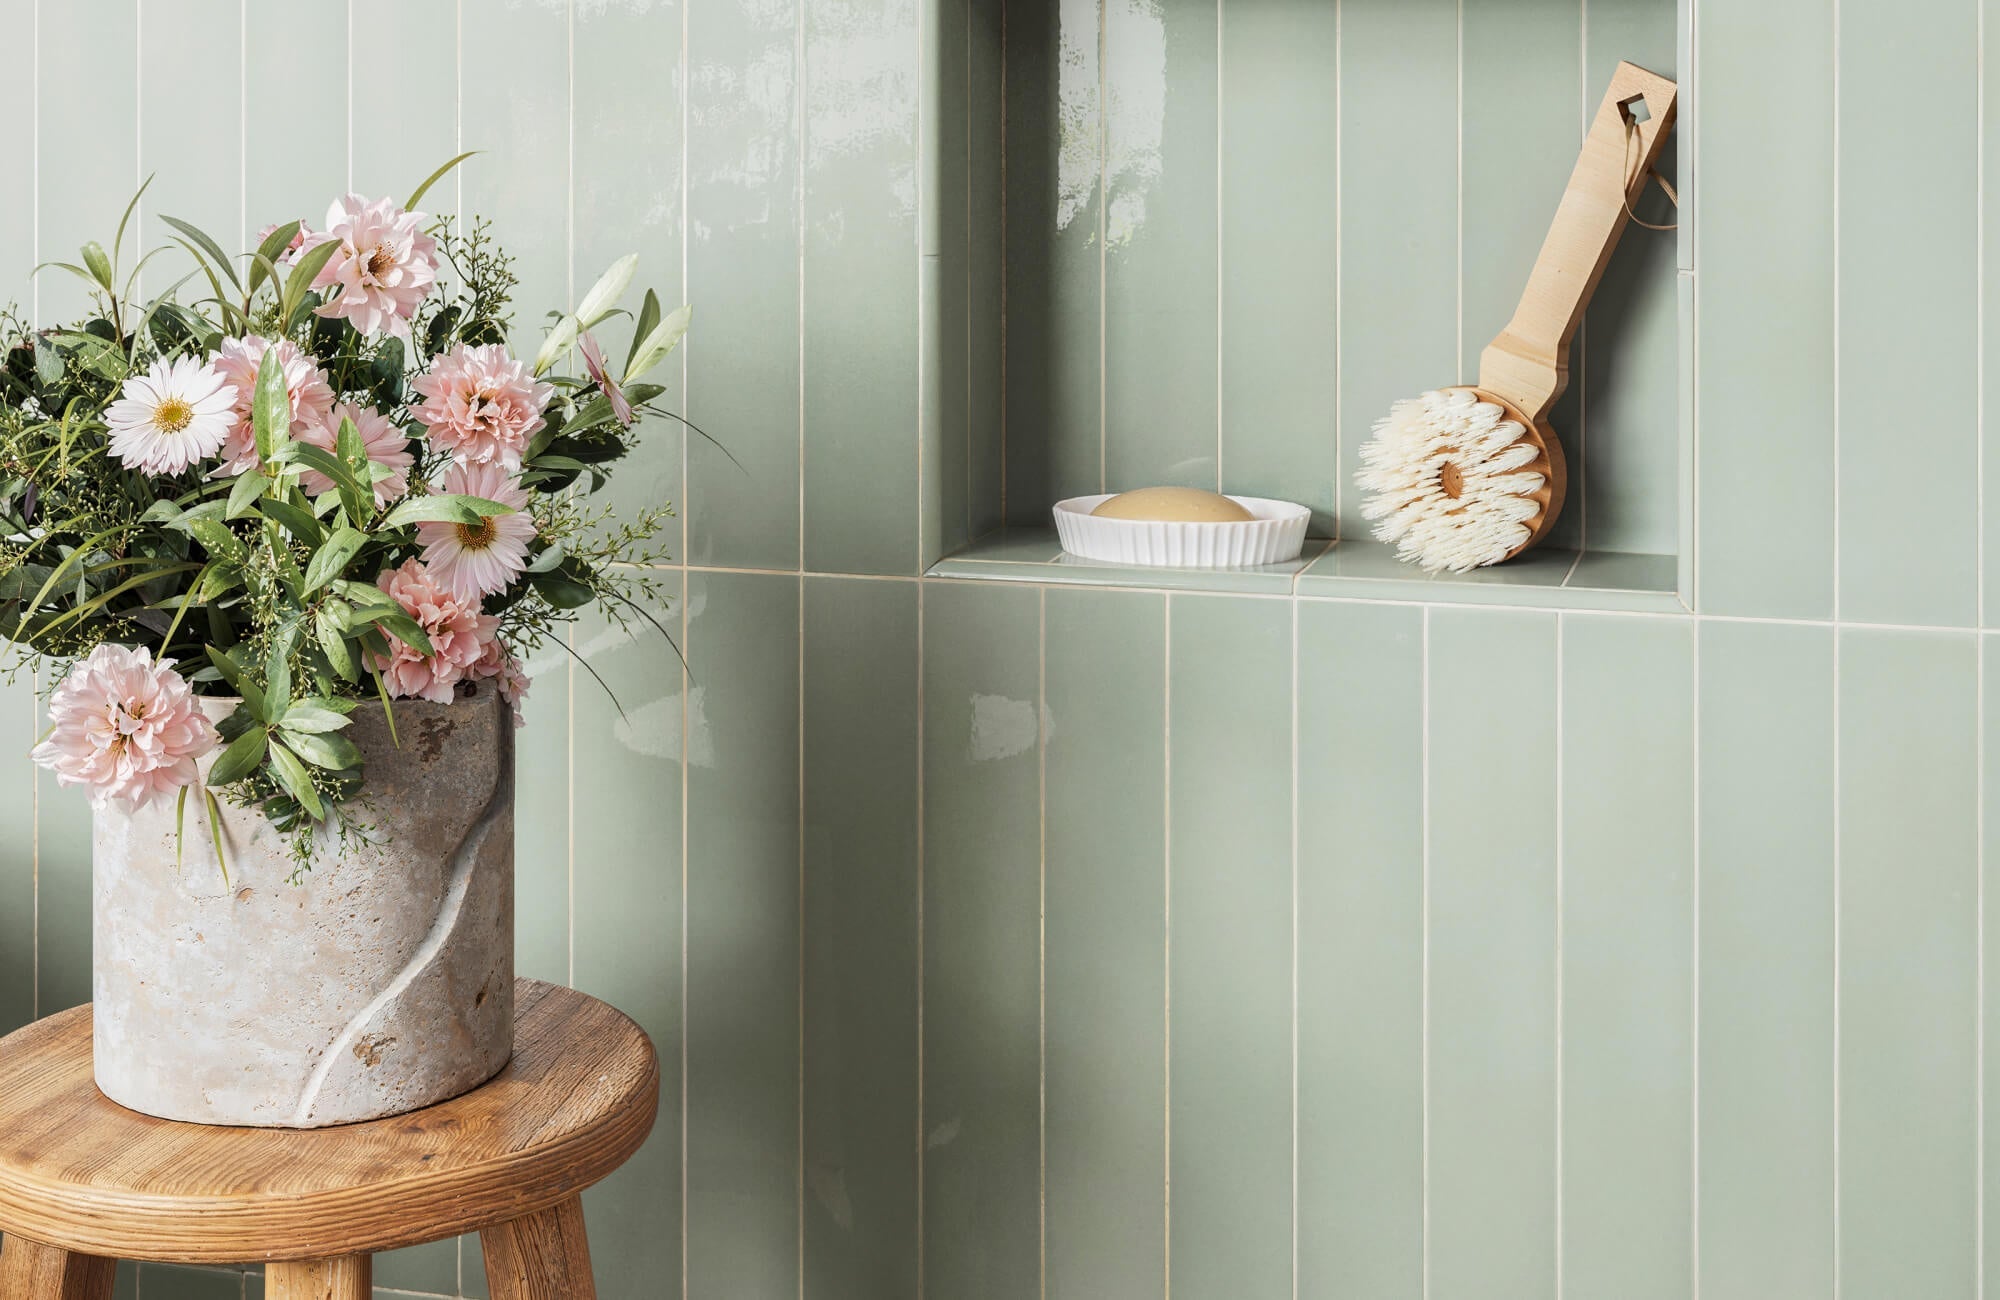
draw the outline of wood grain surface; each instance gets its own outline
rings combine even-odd
[[[595,1300],[597,1294],[592,1276],[581,1201],[574,1198],[548,1210],[484,1230],[481,1235],[483,1257],[491,1300]]]
[[[404,1247],[524,1218],[567,1202],[632,1156],[650,1132],[658,1106],[657,1054],[642,1030],[617,1010],[576,991],[522,979],[517,984],[515,1057],[496,1079],[464,1097],[405,1115],[343,1127],[306,1131],[195,1126],[138,1115],[106,1099],[91,1082],[91,1009],[75,1007],[0,1039],[0,1230],[91,1256],[194,1263],[325,1259]]]

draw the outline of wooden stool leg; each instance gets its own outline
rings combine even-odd
[[[77,1254],[9,1235],[0,1244],[0,1296],[8,1300],[109,1300],[113,1292],[116,1264],[112,1259]]]
[[[581,1201],[574,1197],[550,1209],[483,1230],[480,1234],[491,1300],[596,1300]]]
[[[371,1300],[372,1257],[367,1254],[336,1258],[297,1262],[276,1262],[265,1265],[265,1300]]]

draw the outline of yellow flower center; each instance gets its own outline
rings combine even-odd
[[[483,517],[477,525],[459,524],[455,526],[457,539],[464,549],[482,550],[488,548],[497,536],[497,529],[491,517]]]
[[[194,417],[192,405],[180,397],[170,396],[160,402],[154,413],[153,422],[158,429],[165,433],[179,433],[186,429]]]

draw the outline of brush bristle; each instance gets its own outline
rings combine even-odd
[[[1443,390],[1399,402],[1375,425],[1373,438],[1362,449],[1363,468],[1356,481],[1369,495],[1361,508],[1379,540],[1397,545],[1399,556],[1432,571],[1462,572],[1501,561],[1529,539],[1531,522],[1543,507],[1531,498],[1546,482],[1543,473],[1529,468],[1539,454],[1519,422],[1507,418],[1503,409],[1464,390]],[[1456,469],[1458,495],[1448,493],[1444,480],[1447,465]]]

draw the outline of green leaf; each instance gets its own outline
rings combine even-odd
[[[575,315],[564,315],[554,326],[536,355],[533,366],[533,374],[540,377],[575,343],[579,330],[579,322]]]
[[[302,221],[280,222],[263,240],[253,256],[245,289],[246,300],[254,296],[265,280],[275,278],[277,260],[285,251],[302,226]]]
[[[252,468],[238,475],[232,485],[225,510],[225,518],[231,520],[248,517],[256,513],[255,505],[271,482],[258,469]]]
[[[321,733],[336,732],[350,725],[351,719],[341,710],[330,706],[332,702],[321,697],[300,700],[294,703],[285,716],[283,730],[308,733]]]
[[[682,306],[659,322],[637,347],[621,381],[628,383],[649,371],[673,351],[687,331],[691,321],[691,306]]]
[[[149,175],[133,194],[120,218],[114,238],[113,251],[114,255],[121,254],[124,235],[133,214],[137,207],[142,196],[155,176]]]
[[[208,645],[204,647],[208,660],[214,665],[224,681],[234,689],[241,690],[241,667],[230,653],[213,645]]]
[[[81,249],[82,258],[92,277],[107,293],[113,290],[113,267],[103,247],[94,241],[84,243]]]
[[[248,552],[243,542],[221,521],[189,512],[179,522],[179,526],[195,538],[210,555],[232,564],[240,565],[248,558]]]
[[[212,792],[205,788],[203,792],[213,845],[225,887],[229,886],[229,874],[222,829],[220,809]]]
[[[188,787],[183,785],[178,792],[175,823],[176,823],[176,871],[181,869],[183,858],[184,826],[184,818]]]
[[[365,444],[353,420],[349,417],[343,416],[338,427],[335,444],[335,452],[339,459],[348,465],[358,480],[370,463],[368,457]]]
[[[200,252],[206,261],[210,261],[230,278],[231,284],[240,289],[241,283],[228,256],[214,239],[197,227],[178,218],[162,214],[159,219],[188,239]]]
[[[429,189],[461,163],[480,152],[476,150],[461,153],[443,164],[420,184],[411,194],[403,206],[407,210],[413,210]]]
[[[352,652],[347,642],[345,629],[339,625],[338,615],[333,607],[323,606],[314,612],[316,641],[334,672],[350,683],[357,681],[356,666]],[[299,709],[295,705],[294,714]]]
[[[432,494],[407,498],[390,511],[379,526],[383,530],[421,522],[445,522],[475,527],[486,517],[515,513],[515,508],[488,499],[458,494]]]
[[[380,702],[384,710],[385,718],[393,746],[400,748],[393,706],[384,680],[379,670],[371,670]]]
[[[296,639],[280,636],[274,640],[266,665],[266,707],[260,711],[265,721],[275,724],[287,715],[291,704],[292,680],[289,657],[292,646],[288,642]]]
[[[559,568],[554,571],[530,575],[529,580],[539,595],[552,606],[562,609],[577,608],[588,604],[596,597],[594,587]]]
[[[313,555],[306,568],[302,594],[309,596],[342,574],[354,556],[368,540],[366,535],[352,528],[340,527]]]
[[[269,462],[281,445],[290,440],[291,409],[289,396],[277,347],[266,348],[257,373],[251,412],[256,447],[261,460]]]
[[[342,771],[357,768],[361,765],[362,755],[353,742],[346,737],[294,730],[287,720],[287,726],[281,729],[283,744],[307,762],[318,767],[335,771]]]
[[[341,240],[328,239],[299,255],[285,282],[281,298],[281,320],[289,322],[302,303],[314,280],[333,255],[340,250]]]
[[[643,340],[651,334],[661,320],[661,308],[657,294],[648,288],[637,317],[626,361],[625,374],[631,374],[633,361]]]
[[[261,513],[282,525],[298,542],[310,546],[319,546],[326,537],[325,529],[311,512],[293,503],[274,496],[262,501],[259,506]]]
[[[639,259],[637,253],[632,253],[620,258],[610,266],[585,295],[575,314],[583,328],[590,328],[609,315],[633,278]]]
[[[352,521],[358,524],[367,518],[372,497],[370,490],[361,485],[350,468],[334,455],[310,443],[291,441],[272,458],[276,464],[302,464],[321,473],[334,482],[342,503]]]
[[[381,627],[419,653],[428,656],[434,652],[434,648],[426,632],[413,618],[399,609],[396,613],[384,613],[370,616],[369,621],[379,623]]]
[[[316,821],[323,819],[325,814],[317,790],[312,786],[309,774],[298,757],[283,744],[274,741],[269,744],[269,755],[273,772],[280,785],[298,801]]]
[[[252,726],[227,747],[211,768],[207,780],[209,786],[228,785],[249,775],[264,761],[268,739],[267,729],[261,723]]]

